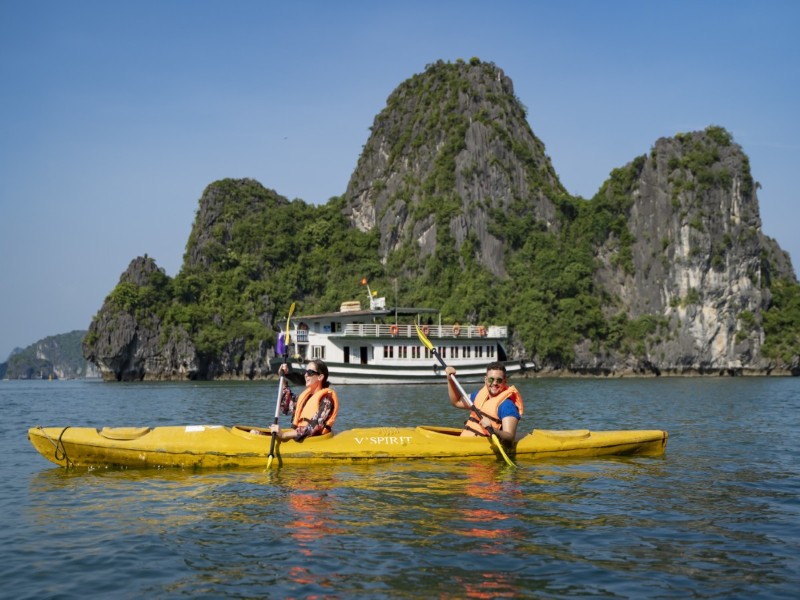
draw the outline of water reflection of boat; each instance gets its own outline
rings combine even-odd
[[[191,425],[149,428],[117,427],[98,429],[86,427],[36,427],[29,430],[28,439],[44,457],[56,464],[66,467],[120,466],[141,468],[168,466],[190,468],[253,467],[266,465],[271,439],[266,428],[245,426]],[[495,450],[486,438],[460,436],[457,428],[421,426],[401,428],[359,428],[305,439],[301,442],[291,441],[276,444],[275,454],[279,464],[290,463],[300,464],[425,459],[496,459]],[[575,430],[565,431],[533,430],[507,450],[515,459],[530,459],[576,457],[580,458],[611,455],[660,455],[665,451],[668,434],[661,430],[638,430],[604,431]]]
[[[488,363],[496,361],[503,363],[509,376],[534,368],[534,363],[526,359],[512,360],[507,351],[508,326],[495,324],[477,325],[443,324],[440,312],[430,308],[386,308],[385,298],[375,298],[368,292],[368,309],[363,309],[359,301],[343,302],[337,312],[302,315],[291,318],[288,354],[297,366],[314,359],[323,359],[329,367],[331,381],[335,384],[424,383],[443,382],[444,373],[435,357],[419,340],[414,324],[419,323],[424,334],[429,338],[449,364],[456,367],[462,382],[481,381]],[[281,336],[286,335],[281,324]],[[276,358],[276,365],[282,361]]]

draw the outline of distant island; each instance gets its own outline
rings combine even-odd
[[[46,337],[23,349],[15,349],[11,354],[6,362],[0,363],[0,379],[16,379],[21,380],[44,379],[65,379],[98,378],[100,374],[96,367],[85,359],[82,355],[82,341],[86,334],[87,330],[75,330],[68,333]]]

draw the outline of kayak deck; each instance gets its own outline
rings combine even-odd
[[[266,466],[271,442],[269,428],[241,425],[188,425],[156,427],[107,427],[100,429],[85,427],[36,427],[29,429],[28,438],[37,451],[50,461],[63,467],[86,467],[109,466],[141,468],[156,467],[213,468]],[[419,426],[360,428],[293,441],[275,442],[274,456],[278,464],[293,464],[432,459],[497,459],[496,451],[487,438],[460,436],[460,428]],[[506,449],[508,456],[518,459],[531,459],[620,455],[659,455],[664,453],[668,437],[667,432],[660,430],[591,431],[584,430],[534,430]]]

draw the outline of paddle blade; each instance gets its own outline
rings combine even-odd
[[[425,347],[432,351],[434,350],[433,345],[417,324],[415,322],[415,326],[418,337]]]
[[[492,433],[491,438],[493,443],[498,450],[502,457],[508,465],[512,467],[516,467],[516,464],[509,458],[504,449],[499,439],[496,434]]]
[[[285,342],[287,349],[290,342],[290,321],[295,309],[295,302],[292,302],[289,311],[287,319],[286,327]]]
[[[271,441],[270,448],[268,456],[267,469],[269,470],[273,461],[275,444],[276,438],[276,434],[273,432],[271,435]],[[276,417],[276,424],[277,422],[277,415]]]

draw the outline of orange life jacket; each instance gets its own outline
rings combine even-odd
[[[318,413],[322,399],[329,394],[332,401],[332,410],[325,423],[323,433],[327,433],[331,431],[337,415],[339,407],[338,397],[334,389],[330,388],[320,388],[315,392],[312,393],[307,387],[299,396],[293,418],[293,425],[296,429],[299,426],[308,424],[313,417]]]
[[[485,386],[477,393],[474,403],[476,408],[493,423],[493,429],[502,430],[502,424],[498,414],[500,404],[505,400],[511,397],[518,409],[521,417],[524,412],[524,407],[521,396],[515,386],[509,386],[502,392],[494,397],[490,397],[488,388]],[[480,418],[471,410],[470,415],[461,434],[463,436],[490,436],[489,432],[480,424]]]

